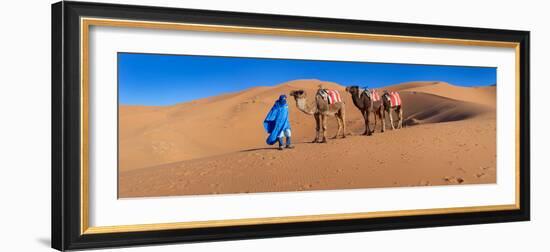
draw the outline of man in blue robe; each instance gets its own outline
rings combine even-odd
[[[265,142],[271,146],[277,142],[279,143],[279,150],[283,150],[283,137],[286,137],[286,148],[294,148],[291,144],[291,132],[289,119],[288,112],[288,106],[286,98],[286,95],[280,95],[279,99],[275,103],[266,117],[264,121],[264,127],[266,131],[269,135]]]

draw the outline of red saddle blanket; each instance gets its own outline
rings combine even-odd
[[[403,103],[402,102],[399,93],[395,92],[390,92],[389,94],[390,102],[392,107],[399,106]]]
[[[332,90],[324,89],[319,91],[322,97],[327,100],[329,104],[333,104],[335,103],[342,102],[342,99],[338,91],[336,90]]]
[[[380,101],[380,97],[381,98],[378,93],[375,89],[361,89],[362,95],[368,95],[373,102],[375,102]]]
[[[375,102],[380,100],[380,97],[378,93],[375,89],[372,89],[371,92],[371,97],[372,101],[374,101]]]

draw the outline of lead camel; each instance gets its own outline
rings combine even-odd
[[[327,125],[327,118],[332,116],[336,117],[338,124],[338,131],[334,137],[337,138],[342,131],[342,138],[346,138],[345,109],[345,103],[342,101],[330,104],[322,97],[318,91],[315,96],[315,100],[313,106],[308,105],[307,100],[307,93],[303,90],[294,90],[289,93],[295,99],[297,108],[301,111],[309,115],[313,115],[316,122],[316,136],[313,142],[322,143],[326,143],[327,141],[326,133]],[[322,128],[322,139],[320,132]]]

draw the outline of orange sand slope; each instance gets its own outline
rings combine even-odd
[[[308,144],[315,136],[314,118],[296,110],[294,99],[289,97],[290,117],[296,149],[282,152],[270,149],[265,143],[266,134],[261,123],[277,97],[294,89],[305,89],[311,98],[320,83],[326,88],[341,90],[346,105],[348,132],[355,135],[364,131],[364,124],[359,112],[342,86],[335,83],[312,80],[297,80],[270,87],[257,87],[239,92],[164,107],[120,106],[119,147],[120,197],[250,192],[356,188],[419,185],[434,185],[454,183],[490,183],[496,181],[495,168],[496,140],[496,87],[459,87],[440,82],[417,82],[400,84],[386,88],[401,92],[404,107],[405,129],[380,134],[378,129],[373,137],[356,136],[331,141],[327,144]],[[337,128],[336,119],[329,119],[328,136],[334,135]]]

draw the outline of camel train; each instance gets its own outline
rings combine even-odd
[[[381,123],[381,132],[385,132],[386,126],[385,116],[388,114],[392,130],[402,128],[403,120],[403,105],[400,97],[397,92],[390,92],[385,89],[380,97],[376,90],[364,89],[357,86],[346,87],[346,92],[350,93],[353,102],[364,118],[365,128],[363,135],[370,135],[374,133],[377,123],[377,117]],[[314,99],[313,105],[308,105],[307,94],[305,90],[294,90],[289,93],[295,100],[297,108],[304,113],[310,115],[314,116],[316,123],[316,135],[312,143],[327,143],[327,138],[326,133],[328,117],[336,117],[338,125],[338,130],[333,139],[338,138],[341,133],[341,138],[346,138],[345,104],[337,90],[329,90],[319,86]],[[370,129],[370,115],[374,112],[374,127]],[[397,127],[394,124],[392,111],[396,113],[398,117]]]

